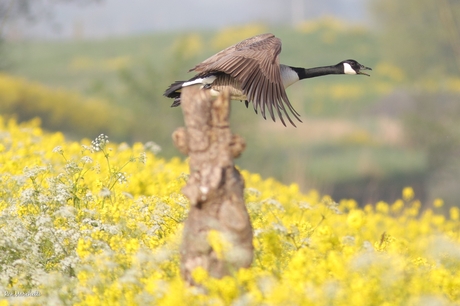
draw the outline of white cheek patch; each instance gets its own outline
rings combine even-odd
[[[197,84],[204,84],[202,85],[212,84],[216,78],[216,76],[212,75],[205,78],[198,78],[194,80],[182,83],[182,87],[185,87]]]
[[[346,63],[343,63],[344,69],[344,74],[349,74],[354,75],[358,73],[352,68],[350,64]]]

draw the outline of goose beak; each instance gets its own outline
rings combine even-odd
[[[361,69],[356,73],[359,74],[369,76],[370,76],[370,75],[366,73],[361,71],[362,70],[372,70],[372,68],[368,67],[365,66],[360,64],[359,68]]]

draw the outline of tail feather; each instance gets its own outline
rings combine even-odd
[[[179,97],[175,98],[174,97],[174,101],[171,106],[172,107],[178,107],[181,103],[181,98]]]
[[[164,96],[171,98],[179,98],[180,96],[180,91],[182,88],[182,86],[185,81],[177,81],[173,83],[172,83],[164,93]]]

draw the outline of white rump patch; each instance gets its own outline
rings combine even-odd
[[[343,63],[344,69],[344,74],[349,74],[354,75],[358,73],[352,68],[350,64],[346,63]]]
[[[182,87],[185,87],[197,84],[207,85],[208,84],[212,84],[216,78],[216,76],[212,75],[205,78],[198,78],[191,81],[184,82],[182,85]]]

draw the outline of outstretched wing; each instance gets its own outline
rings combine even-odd
[[[253,104],[255,111],[260,109],[264,118],[266,118],[265,109],[268,108],[272,119],[275,121],[274,108],[280,119],[284,125],[283,112],[292,125],[296,126],[289,116],[287,108],[291,111],[295,118],[300,121],[299,115],[291,105],[285,91],[281,78],[279,60],[279,55],[281,51],[281,41],[272,34],[268,33],[249,38],[239,43],[229,47],[223,50],[194,67],[190,71],[196,71],[200,75],[205,75],[210,73],[221,72],[225,73],[236,79],[241,85],[241,89],[246,96]]]

